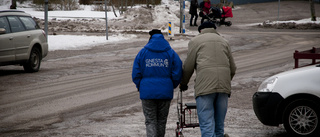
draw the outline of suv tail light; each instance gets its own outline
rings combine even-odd
[[[45,31],[43,30],[42,29],[42,33],[48,42]]]

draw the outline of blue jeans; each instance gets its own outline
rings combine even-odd
[[[215,93],[206,95],[200,96],[199,95],[196,99],[198,117],[200,126],[201,134],[202,137],[223,137],[224,135],[224,122],[227,111],[228,103],[228,94],[222,93]]]

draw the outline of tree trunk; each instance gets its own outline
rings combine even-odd
[[[117,15],[115,11],[114,4],[113,6],[112,0],[110,0],[110,3],[112,7],[114,15],[115,15],[116,18],[117,16]]]
[[[310,4],[311,16],[311,21],[316,21],[315,9],[313,0],[309,0]]]
[[[125,7],[125,11],[127,11],[128,1],[129,0],[126,0]]]
[[[132,0],[131,7],[132,9],[134,5],[134,0]]]
[[[123,14],[125,8],[124,5],[124,0],[121,0],[121,14]]]
[[[11,4],[10,9],[16,9],[17,3],[16,5],[16,0],[12,0],[12,6]]]

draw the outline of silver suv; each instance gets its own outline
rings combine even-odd
[[[23,66],[25,71],[30,72],[35,72],[39,71],[40,66],[42,58],[44,58],[48,53],[48,45],[45,33],[38,25],[33,19],[30,14],[25,13],[24,11],[12,10],[6,10],[4,11],[0,11],[0,66],[8,65],[12,65],[19,64]]]

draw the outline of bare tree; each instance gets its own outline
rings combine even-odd
[[[12,5],[11,3],[10,9],[16,9],[17,3],[16,5],[16,0],[12,0]]]
[[[151,2],[153,6],[154,9],[155,6],[155,0],[151,0]]]
[[[146,0],[146,3],[148,9],[149,7],[149,0]]]
[[[129,0],[126,0],[125,3],[125,11],[127,11],[128,1]]]
[[[119,10],[121,16],[123,13],[124,7],[123,0],[120,0],[120,3]]]
[[[311,13],[311,19],[312,21],[316,21],[315,9],[313,0],[309,0]]]
[[[62,0],[61,3],[64,11],[65,10],[69,10],[67,11],[79,9],[78,1],[74,0]]]
[[[132,0],[131,3],[131,8],[133,8],[134,4],[134,0]]]
[[[151,3],[154,8],[155,6],[155,0],[146,0],[146,2],[147,8],[151,8],[150,5]]]
[[[113,5],[112,0],[109,0],[110,3],[112,7],[114,15],[115,15],[116,18],[117,16],[117,15],[115,11],[114,4]]]
[[[119,11],[119,13],[120,15],[124,13],[125,10],[126,12],[128,5],[128,0],[118,0],[118,2],[116,6]]]

